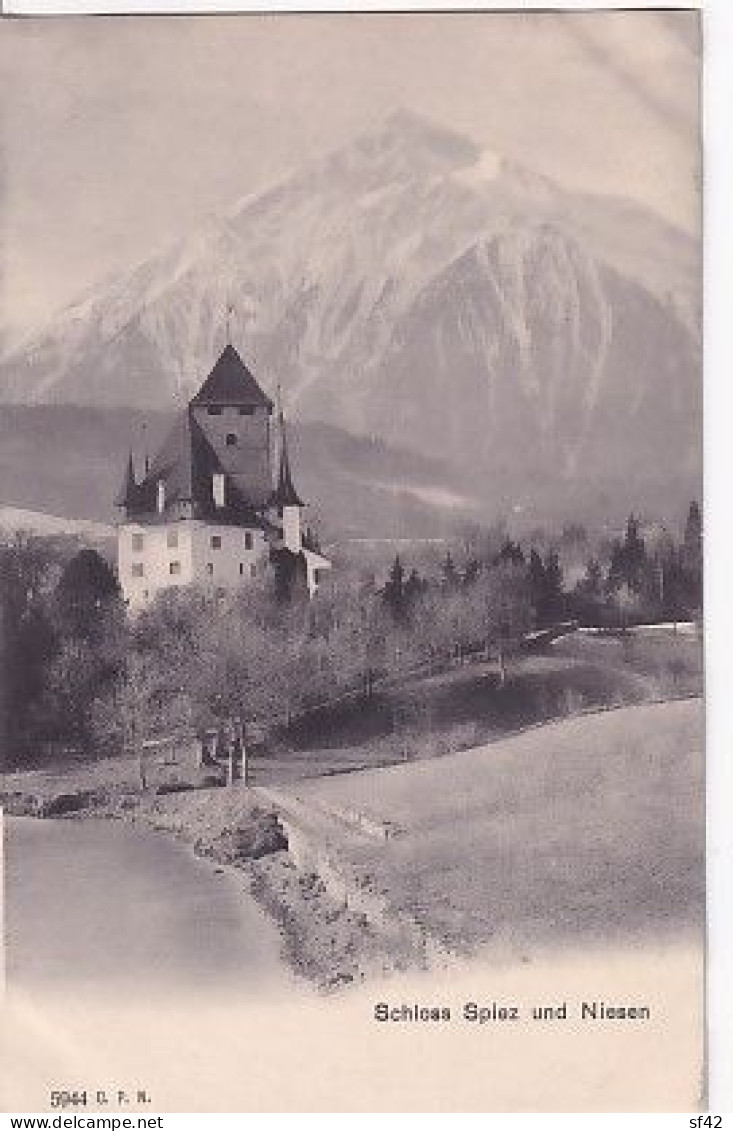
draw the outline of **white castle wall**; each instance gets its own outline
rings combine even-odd
[[[262,531],[194,520],[186,520],[157,525],[146,525],[130,522],[121,525],[118,534],[118,575],[124,596],[131,606],[139,606],[152,599],[157,592],[170,587],[196,583],[227,589],[245,584],[264,570],[268,557],[268,548]],[[142,547],[137,550],[135,541],[142,537]],[[142,566],[142,577],[135,572]]]
[[[118,575],[125,599],[133,606],[141,604],[153,597],[156,592],[171,586],[190,584],[194,579],[192,567],[192,533],[191,524],[183,522],[155,525],[147,525],[130,522],[121,525],[118,532]],[[179,568],[172,573],[171,568],[176,562]],[[169,540],[175,541],[178,545],[169,545]],[[135,572],[142,567],[142,576]]]
[[[322,555],[312,550],[304,549],[303,552],[306,564],[306,570],[307,586],[310,597],[314,596],[318,589],[321,577],[325,571],[332,569],[332,563]]]
[[[194,578],[201,583],[223,588],[236,588],[263,572],[269,557],[269,550],[262,530],[258,529],[199,522],[193,522],[192,565]],[[218,539],[219,546],[213,544],[214,539]],[[246,545],[251,539],[251,546]]]

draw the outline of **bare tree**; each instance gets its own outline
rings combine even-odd
[[[531,628],[532,622],[531,598],[525,568],[511,564],[501,564],[482,572],[469,594],[470,606],[476,633],[484,641],[488,655],[495,654],[499,664],[500,686],[504,686],[507,676],[507,661],[517,650],[523,634]]]
[[[155,731],[161,696],[160,674],[149,656],[131,652],[127,656],[124,670],[115,692],[115,703],[121,723],[124,747],[134,755],[137,762],[140,788],[146,790],[148,783],[148,772],[146,743]]]

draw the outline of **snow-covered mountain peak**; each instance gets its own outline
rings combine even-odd
[[[442,159],[445,163],[456,166],[474,161],[480,153],[480,149],[472,140],[452,129],[429,119],[409,109],[403,107],[395,110],[388,115],[382,126],[372,135],[386,151],[409,150],[412,156],[421,152],[429,155],[432,160]]]

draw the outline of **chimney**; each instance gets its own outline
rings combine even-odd
[[[143,421],[141,428],[142,428],[142,442],[144,458],[144,472],[147,477],[150,469],[150,463],[147,438],[147,422]]]
[[[212,493],[215,506],[219,508],[225,506],[225,474],[217,472],[213,474],[212,487]]]
[[[161,479],[157,481],[157,510],[160,515],[165,511],[165,482]]]

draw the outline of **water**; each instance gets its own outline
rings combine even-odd
[[[112,986],[128,983],[138,986],[244,984],[286,978],[280,958],[280,936],[247,891],[246,878],[229,869],[218,871],[210,862],[195,858],[190,850],[167,835],[113,821],[40,820],[5,817],[5,955],[8,988],[60,988],[77,983]]]

